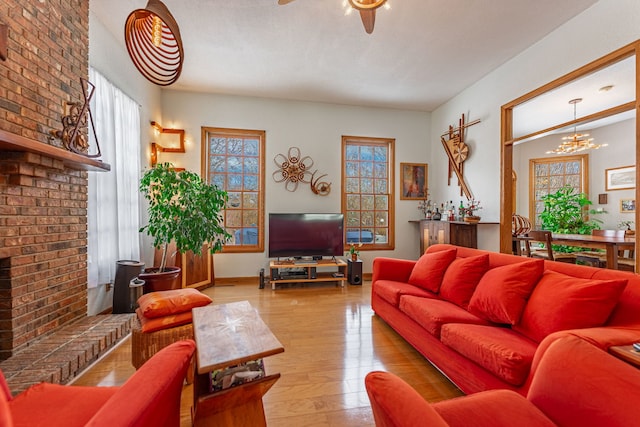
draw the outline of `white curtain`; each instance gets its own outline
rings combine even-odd
[[[88,205],[88,287],[93,287],[114,281],[117,260],[139,260],[140,254],[139,231],[139,195],[138,186],[140,175],[140,113],[138,104],[111,83],[97,71],[90,67],[89,81],[95,85],[95,92],[91,102],[91,109],[95,122],[96,132],[102,155],[100,159],[111,166],[111,172],[89,172]]]

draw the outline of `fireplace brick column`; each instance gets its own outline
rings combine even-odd
[[[0,153],[0,359],[5,359],[26,347],[35,339],[51,334],[59,327],[86,315],[87,307],[86,232],[87,172],[70,168],[59,160],[44,155],[2,149]],[[0,22],[8,27],[7,58],[0,62],[0,130],[43,144],[61,145],[59,141],[52,141],[50,131],[62,129],[61,118],[65,113],[67,102],[83,101],[80,78],[88,79],[89,1],[71,0],[2,0],[0,4]]]
[[[28,344],[30,340],[46,334],[65,324],[87,315],[87,259],[86,255],[87,237],[87,172],[65,169],[61,162],[34,153],[2,153],[0,160],[0,359],[5,359]]]

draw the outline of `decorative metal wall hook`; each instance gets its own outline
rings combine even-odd
[[[101,152],[90,107],[90,101],[95,91],[95,85],[82,78],[80,80],[83,94],[84,102],[67,102],[68,110],[65,115],[61,118],[63,129],[57,131],[53,130],[49,133],[56,138],[60,139],[64,148],[75,153],[91,158],[96,158],[101,156]],[[90,124],[96,143],[96,153],[89,155],[89,134],[88,125]]]
[[[331,189],[331,183],[324,181],[319,180],[323,178],[328,175],[326,174],[321,175],[314,179],[317,170],[312,173],[310,185],[312,193],[322,196],[326,196],[330,193]]]
[[[314,163],[310,156],[301,157],[301,153],[299,147],[290,147],[286,156],[280,153],[274,157],[274,162],[279,169],[272,174],[276,183],[285,182],[285,190],[292,192],[296,191],[299,182],[306,183],[310,182],[309,174],[311,175],[310,169]]]

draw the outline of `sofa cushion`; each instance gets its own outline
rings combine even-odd
[[[581,279],[551,271],[545,271],[532,293],[525,307],[520,323],[513,326],[515,330],[539,342],[551,333],[562,330],[587,328],[601,326],[606,322],[626,285],[628,280],[601,280]]]
[[[143,333],[148,333],[171,328],[188,324],[192,322],[192,313],[191,311],[174,314],[156,318],[148,318],[142,314],[139,307],[136,312],[141,325],[141,329]]]
[[[526,303],[535,285],[539,281],[544,269],[544,260],[540,259],[521,263],[492,268],[482,277],[471,298],[468,309],[471,313],[496,323],[501,323],[514,325],[519,322]]]
[[[456,258],[457,249],[455,248],[433,253],[426,253],[419,258],[414,267],[409,278],[408,282],[413,285],[419,286],[432,292],[437,293],[440,288],[445,272],[449,266]]]
[[[197,290],[192,288],[187,288],[183,289],[178,289],[163,291],[152,292],[141,296],[137,301],[140,309],[143,315],[148,318],[155,318],[190,311],[194,308],[207,305],[211,303],[212,299],[208,296]]]
[[[422,288],[406,283],[388,280],[377,280],[373,285],[372,292],[387,302],[397,308],[398,306],[401,295],[412,295],[427,298],[437,298],[437,294],[435,294]]]
[[[528,376],[533,358],[537,347],[536,343],[522,335],[508,328],[503,327],[466,324],[450,324],[443,325],[441,332],[441,338],[442,343],[469,359],[506,382],[514,386],[520,386],[524,383]]]
[[[118,387],[97,387],[69,386],[47,383],[40,383],[29,388],[9,401],[9,406],[15,426],[37,426],[64,427],[85,426],[93,416],[117,391]]]
[[[466,258],[459,258],[453,261],[445,273],[442,282],[440,289],[439,296],[444,299],[466,309],[477,285],[483,276],[489,268],[489,254],[475,256]]]
[[[413,320],[424,328],[428,332],[437,338],[440,338],[441,329],[444,324],[451,323],[468,323],[486,325],[486,321],[447,301],[435,299],[429,299],[407,295],[400,296],[400,310]]]

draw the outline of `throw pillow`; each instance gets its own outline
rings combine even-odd
[[[466,258],[461,258],[454,260],[445,272],[439,294],[440,297],[461,307],[466,309],[477,285],[489,268],[489,254],[475,256]]]
[[[423,288],[432,292],[437,293],[440,287],[446,270],[456,257],[457,248],[425,254],[420,257],[416,263],[410,275],[408,282],[413,285]]]
[[[207,305],[212,302],[211,298],[195,289],[189,288],[154,292],[142,295],[137,301],[140,309],[143,315],[148,318],[155,318],[185,312],[190,312],[193,308]]]
[[[136,312],[141,325],[141,331],[144,333],[148,333],[184,325],[192,323],[192,312],[190,311],[154,318],[145,317],[138,308]]]
[[[551,333],[562,330],[587,328],[601,326],[607,321],[627,283],[627,280],[598,280],[577,278],[552,271],[545,271],[532,293],[522,315],[521,323],[514,325],[514,329],[534,340],[539,342]]]
[[[519,322],[526,303],[535,285],[539,281],[544,269],[544,260],[540,259],[519,263],[511,264],[490,269],[481,279],[470,301],[468,309],[472,314],[492,322],[515,325]]]

